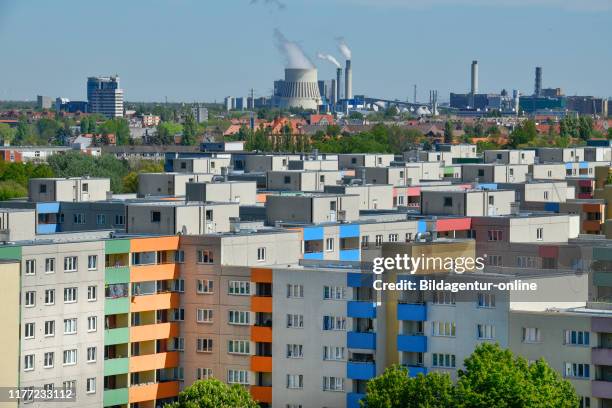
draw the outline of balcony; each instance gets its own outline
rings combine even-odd
[[[323,252],[308,252],[303,254],[303,259],[308,260],[323,260]]]
[[[371,274],[349,272],[347,275],[347,286],[352,287],[371,287],[373,280],[373,275]]]
[[[376,318],[376,304],[371,301],[349,301],[347,304],[347,313],[348,317],[357,318]]]
[[[597,365],[601,365],[612,366],[612,348],[591,348],[591,359],[593,364]],[[612,386],[612,383],[609,385]]]
[[[259,342],[272,343],[272,327],[258,326],[251,326],[251,340],[255,342]]]
[[[130,341],[130,330],[127,326],[122,328],[106,329],[104,332],[104,346],[113,345],[127,343]]]
[[[174,263],[165,263],[163,264],[158,264],[134,266],[130,267],[130,274],[131,282],[141,282],[157,280],[170,280],[178,278],[178,265]]]
[[[398,351],[409,352],[427,352],[427,337],[423,335],[397,335],[397,347]]]
[[[129,313],[129,299],[126,295],[125,297],[107,298],[105,300],[105,314],[107,315]]]
[[[591,320],[591,331],[593,332],[612,333],[612,319],[605,317],[593,317]]]
[[[426,375],[428,370],[424,367],[420,366],[404,366],[408,369],[408,373],[409,377],[415,377],[419,375],[420,374]]]
[[[361,399],[365,398],[365,394],[352,392],[347,394],[346,401],[346,408],[360,408],[361,406],[359,402]]]
[[[268,313],[272,313],[272,296],[252,296],[251,299],[251,311],[253,312]]]
[[[129,372],[129,360],[126,356],[122,358],[118,358],[106,359],[104,361],[104,375],[107,376],[125,374]]]
[[[135,372],[177,367],[179,362],[179,352],[166,352],[164,353],[157,353],[138,356],[131,356],[129,360],[129,366],[130,372]]]
[[[103,395],[103,406],[105,407],[110,406],[123,405],[127,404],[129,399],[128,396],[128,388],[119,388],[117,389],[105,389]]]
[[[272,404],[272,386],[250,386],[250,393],[254,400],[259,402]]]
[[[109,267],[105,268],[105,284],[111,284],[130,283],[130,272],[129,267],[125,266],[118,266],[114,267]]]
[[[612,399],[612,381],[595,380],[591,382],[591,393],[592,397],[600,398],[605,399]]]
[[[178,308],[180,304],[179,295],[178,293],[158,293],[149,295],[133,296],[131,303],[131,312],[138,312],[152,310],[156,310]]]
[[[360,259],[360,249],[341,249],[339,258],[343,261],[359,261]]]
[[[426,304],[418,304],[398,303],[397,308],[397,316],[398,320],[427,321]]]
[[[612,287],[612,272],[604,271],[598,271],[593,273],[593,283],[595,286],[599,286]]]
[[[179,327],[178,323],[170,322],[166,322],[167,323],[149,324],[150,325],[132,326],[129,330],[129,338],[131,342],[137,342],[170,338],[173,337],[177,337],[179,333]]]
[[[370,332],[358,332],[352,331],[347,333],[347,346],[350,348],[376,350],[376,333]]]
[[[139,385],[134,385],[129,388],[129,403],[136,403],[153,400],[157,400],[177,396],[179,392],[179,385],[178,381],[171,381],[169,382],[154,383]]]
[[[350,360],[347,364],[347,377],[351,379],[358,380],[368,380],[376,376],[376,368],[374,362],[350,362]]]
[[[267,372],[272,373],[272,356],[251,356],[251,371],[258,372]]]

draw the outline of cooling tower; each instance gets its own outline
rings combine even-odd
[[[318,84],[317,69],[285,68],[285,80],[278,83],[275,96],[279,100],[279,107],[288,108],[294,107],[299,108],[316,110],[321,103],[321,97],[319,91]]]

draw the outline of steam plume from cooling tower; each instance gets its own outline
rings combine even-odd
[[[315,69],[314,65],[306,55],[298,44],[287,39],[278,29],[274,29],[274,37],[276,41],[276,45],[279,50],[286,58],[286,68],[299,69]]]
[[[318,52],[317,56],[319,59],[326,60],[330,62],[336,66],[337,68],[341,68],[341,64],[338,62],[336,58],[329,54],[319,53]]]
[[[350,60],[352,55],[352,53],[346,42],[343,37],[339,37],[338,39],[337,37],[338,44],[338,48],[339,50],[345,58],[346,59]]]

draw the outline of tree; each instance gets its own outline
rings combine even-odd
[[[548,366],[546,362],[542,359],[530,364],[523,357],[515,357],[509,349],[503,349],[497,344],[482,343],[464,362],[465,369],[459,370],[458,374],[459,378],[455,390],[455,406],[459,408],[520,407],[547,408],[545,407],[572,408],[577,407],[579,400],[571,384]]]
[[[351,111],[348,116],[349,116],[349,120],[350,119],[362,120],[363,118],[363,114],[357,111]]]
[[[516,127],[512,132],[509,137],[509,145],[514,148],[518,147],[520,145],[528,143],[534,140],[537,136],[537,131],[534,120],[527,120]]]
[[[444,408],[453,406],[453,384],[448,374],[432,373],[425,375],[421,374],[415,377],[409,377],[407,368],[399,364],[386,369],[382,375],[373,379],[368,382],[366,396],[362,403],[364,407],[371,408],[419,408],[423,407],[434,408]]]
[[[15,136],[16,131],[9,126],[9,125],[4,123],[0,123],[0,138],[4,144],[11,144]]]
[[[197,125],[194,116],[190,113],[185,119],[183,127],[183,131],[182,135],[181,144],[191,146],[196,144]]]
[[[105,140],[110,134],[114,134],[115,136],[116,145],[125,145],[129,144],[130,136],[129,124],[126,119],[122,118],[114,118],[106,121],[100,125],[99,130]]]
[[[578,121],[578,133],[580,138],[584,140],[588,140],[591,136],[594,126],[592,117],[588,116],[581,116]]]
[[[445,124],[444,133],[444,143],[452,143],[453,141],[453,126],[451,122],[446,120]]]
[[[32,126],[28,124],[27,120],[22,117],[19,121],[17,126],[14,140],[16,145],[21,145],[34,144],[33,141],[34,136]]]
[[[607,137],[608,139],[612,139],[612,127],[609,127],[607,131]]]
[[[156,134],[153,138],[153,144],[162,145],[170,145],[174,144],[174,136],[182,131],[182,127],[180,124],[173,122],[162,122],[157,126],[157,130]]]
[[[170,404],[166,404],[164,408],[257,408],[258,404],[252,398],[247,390],[242,386],[236,384],[229,386],[222,382],[216,379],[209,379],[196,381],[179,393],[178,401]]]

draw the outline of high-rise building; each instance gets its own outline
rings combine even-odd
[[[110,77],[89,77],[87,83],[87,97],[89,105],[89,111],[92,113],[98,113],[110,118],[117,117],[123,117],[123,91],[120,87],[119,76],[112,76]]]

